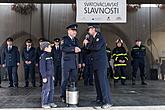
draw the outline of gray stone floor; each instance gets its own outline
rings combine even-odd
[[[128,106],[133,106],[131,107],[137,106],[141,107],[142,106],[164,106],[165,104],[165,81],[147,81],[149,85],[145,86],[140,85],[140,82],[137,82],[137,85],[133,86],[132,86],[130,81],[127,81],[127,86],[123,86],[119,83],[118,85],[114,87],[113,82],[111,82],[112,100],[115,108],[116,107],[117,108],[121,106],[127,108],[122,110],[129,110]],[[9,82],[6,81],[2,82],[2,88],[0,88],[0,108],[40,108],[40,95],[41,89],[40,87],[32,88],[34,87],[24,88],[24,83],[20,83],[20,87],[18,89],[14,88],[8,88],[8,83]],[[79,84],[80,95],[80,99],[79,106],[82,107],[89,107],[88,110],[91,110],[89,109],[95,105],[92,101],[94,101],[96,96],[95,88],[90,86],[88,87],[83,86],[82,80]],[[67,106],[63,103],[62,103],[59,97],[60,95],[60,87],[56,87],[55,90],[55,101],[59,108],[62,108]],[[164,108],[161,110],[165,110],[165,106]],[[137,110],[142,110],[141,108]]]

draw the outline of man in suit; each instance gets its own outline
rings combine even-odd
[[[32,41],[31,39],[27,39],[25,42],[26,46],[23,50],[22,55],[22,59],[24,63],[25,80],[25,87],[28,87],[29,85],[29,75],[31,76],[31,80],[33,87],[36,87],[35,76],[35,61],[36,63],[35,55],[36,57],[35,53],[35,49],[36,48],[32,47]]]
[[[54,72],[55,82],[55,86],[57,86],[59,84],[61,87],[61,63],[62,53],[60,45],[60,39],[59,38],[55,38],[54,41],[54,47],[52,49],[52,53],[54,61]]]
[[[9,87],[18,87],[18,78],[17,69],[20,64],[20,55],[17,47],[15,46],[13,46],[13,39],[10,37],[6,39],[7,46],[5,46],[4,51],[3,49],[1,60],[2,62],[2,66],[7,68],[8,75],[10,83],[9,82]],[[13,84],[14,82],[14,86]]]
[[[77,38],[76,39],[77,33],[77,29],[78,25],[76,24],[72,24],[66,27],[68,34],[68,35],[63,37],[62,40],[61,44],[62,52],[62,77],[61,94],[62,102],[65,102],[66,100],[66,87],[68,86],[68,82],[69,80],[74,83],[78,82],[77,81],[78,67],[78,55],[81,51],[79,44],[79,42]]]
[[[106,51],[106,42],[102,34],[97,30],[98,28],[97,24],[89,24],[88,28],[88,32],[91,37],[88,39],[86,38],[83,42],[83,43],[86,47],[86,49],[90,50],[93,59],[92,63],[94,74],[95,79],[95,83],[97,95],[96,102],[100,102],[102,104],[101,108],[106,109],[111,107],[112,106],[110,90],[109,82],[107,77],[107,73],[108,61]]]

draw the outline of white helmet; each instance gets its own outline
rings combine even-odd
[[[116,43],[120,43],[119,42],[123,44],[123,40],[122,39],[118,39],[117,38]]]

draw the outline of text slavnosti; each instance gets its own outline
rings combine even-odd
[[[120,12],[119,7],[119,3],[117,2],[107,2],[109,3],[103,2],[85,2],[84,5],[85,6],[84,9],[84,14],[119,14],[119,10]]]

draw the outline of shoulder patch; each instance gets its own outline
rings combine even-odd
[[[99,38],[97,38],[96,40],[98,43],[99,39]]]

